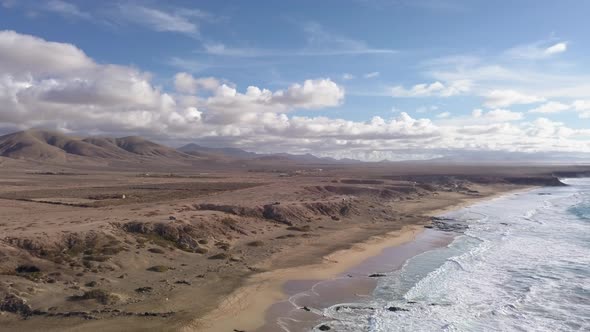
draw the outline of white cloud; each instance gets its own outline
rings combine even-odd
[[[524,94],[514,90],[492,90],[484,95],[485,99],[484,105],[491,108],[504,107],[510,106],[516,104],[530,104],[535,103],[542,102],[546,99],[537,96]]]
[[[140,25],[152,30],[160,32],[174,32],[181,33],[192,36],[199,36],[199,22],[206,20],[211,20],[213,16],[200,10],[181,8],[174,8],[168,11],[161,9],[154,8],[133,4],[121,4],[118,6],[119,12],[119,17],[126,21]]]
[[[374,48],[369,46],[365,41],[353,39],[327,31],[323,26],[315,22],[308,22],[303,25],[303,31],[306,35],[307,41],[307,49],[313,54],[321,53],[327,55],[331,54],[336,55],[340,55],[379,54],[383,55],[392,54],[397,54],[398,50]]]
[[[590,111],[590,100],[576,100],[575,102],[574,100],[573,106],[576,111]]]
[[[435,105],[430,105],[432,106],[422,106],[417,108],[416,111],[418,113],[425,113],[438,110],[439,108],[439,107]]]
[[[506,54],[510,57],[517,59],[536,60],[548,58],[557,54],[565,52],[567,49],[567,42],[560,42],[553,44],[548,45],[546,42],[536,42],[533,43],[522,45],[512,48],[506,51]]]
[[[355,78],[355,76],[349,73],[345,73],[342,75],[342,79],[345,80],[351,80]]]
[[[522,113],[518,112],[513,112],[509,110],[501,109],[496,109],[486,112],[480,109],[477,109],[472,112],[472,116],[475,118],[495,122],[502,122],[515,121],[522,120],[524,117]]]
[[[307,57],[337,56],[360,55],[393,55],[398,53],[397,49],[377,48],[370,47],[365,41],[353,39],[327,31],[322,25],[314,22],[308,22],[302,25],[302,31],[306,40],[305,46],[300,49],[270,49],[251,47],[239,47],[229,46],[219,42],[211,42],[204,44],[202,49],[195,51],[198,53],[229,57],[294,57],[298,56]]]
[[[575,100],[572,106],[575,110],[579,112],[578,114],[580,118],[581,118],[585,119],[590,118],[590,100]]]
[[[374,72],[366,73],[364,76],[364,78],[368,79],[372,78],[376,78],[376,77],[380,76],[380,72],[376,71]]]
[[[571,107],[570,105],[562,104],[564,103],[550,101],[535,108],[530,110],[529,112],[532,113],[558,113],[570,109]]]
[[[59,0],[52,0],[47,2],[45,10],[49,11],[54,12],[66,17],[69,17],[81,19],[90,19],[92,18],[90,14],[86,12],[81,11],[77,6],[71,3],[65,1]]]
[[[563,42],[559,42],[561,43],[557,43],[545,49],[544,52],[545,54],[550,55],[561,53],[566,51],[567,49],[567,43]]]
[[[407,89],[402,86],[396,86],[391,89],[391,95],[394,97],[428,97],[433,96],[448,97],[463,94],[471,90],[471,82],[467,80],[461,80],[457,81],[454,81],[446,85],[438,81],[430,84],[418,84],[409,89]]]
[[[51,42],[32,36],[19,34],[13,31],[0,31],[0,72],[20,76],[28,74],[37,74],[60,73],[91,69],[96,66],[95,64],[84,52],[70,44]]]
[[[175,74],[175,87],[178,92],[184,93],[195,94],[200,89],[208,91],[212,91],[216,89],[220,86],[219,80],[213,77],[195,78],[190,74],[183,72]]]
[[[314,109],[337,106],[343,101],[345,93],[343,88],[342,88],[329,79],[318,79],[314,80],[307,80],[302,84],[294,84],[284,91],[280,90],[274,93],[273,98],[279,102],[288,104],[296,107],[300,107],[308,109]]]
[[[284,90],[271,91],[267,89],[261,89],[255,86],[249,86],[244,93],[240,92],[234,87],[224,84],[220,85],[216,90],[213,95],[207,98],[203,105],[210,112],[206,114],[206,119],[217,124],[227,124],[246,119],[254,119],[264,113],[283,113],[299,109],[318,109],[337,106],[344,100],[345,90],[329,79],[304,80],[303,84],[293,84]]]
[[[324,155],[372,159],[395,158],[400,155],[432,154],[436,151],[491,150],[514,151],[590,151],[588,144],[579,138],[590,136],[590,130],[568,128],[565,124],[541,120],[526,122],[521,113],[498,109],[487,112],[480,110],[467,119],[450,117],[450,113],[440,109],[434,119],[414,118],[403,112],[393,118],[375,117],[366,121],[353,121],[329,116],[302,116],[298,109],[325,109],[343,104],[345,90],[329,78],[312,79],[274,90],[253,86],[242,90],[229,82],[210,77],[195,77],[184,72],[174,76],[177,92],[167,92],[154,85],[150,74],[133,67],[97,63],[74,45],[50,42],[42,39],[9,31],[1,31],[0,39],[0,128],[46,127],[84,134],[124,135],[135,134],[172,142],[187,141],[207,142],[218,145],[232,145],[264,152],[311,152]],[[452,84],[425,88],[430,94],[442,95]],[[586,112],[590,103],[580,100],[573,106],[580,112]]]

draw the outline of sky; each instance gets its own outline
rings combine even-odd
[[[0,134],[31,128],[58,130],[75,135],[127,136],[136,134],[174,147],[190,142],[213,147],[230,146],[263,153],[289,152],[374,161],[431,158],[449,155],[520,153],[589,156],[590,147],[590,1],[576,0],[461,1],[457,0],[327,0],[277,1],[273,0],[147,1],[0,0]]]

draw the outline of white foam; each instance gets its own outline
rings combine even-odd
[[[590,223],[567,212],[570,207],[584,200],[590,200],[590,181],[577,179],[568,182],[572,187],[546,188],[483,203],[445,216],[469,221],[470,229],[446,248],[419,255],[408,261],[402,269],[382,279],[369,306],[376,310],[334,310],[335,306],[324,311],[324,315],[336,319],[331,324],[339,331],[513,331],[590,331],[590,245]],[[388,311],[390,305],[410,310]]]

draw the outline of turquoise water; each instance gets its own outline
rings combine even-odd
[[[390,273],[380,281],[372,296],[361,303],[341,304],[325,309],[326,324],[336,331],[577,331],[590,331],[590,179],[567,180],[568,187],[544,188],[518,194],[513,194],[446,215],[446,217],[466,221],[470,228],[446,247],[429,251],[407,261],[402,269]],[[396,306],[396,311],[387,310]]]

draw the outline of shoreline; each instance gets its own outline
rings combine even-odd
[[[285,285],[291,281],[324,281],[331,280],[344,273],[381,254],[387,249],[394,249],[406,244],[414,242],[419,235],[424,233],[425,228],[422,224],[404,225],[402,229],[381,235],[373,236],[366,240],[352,244],[349,248],[338,250],[322,257],[322,262],[316,264],[304,265],[275,269],[253,275],[246,280],[244,285],[233,291],[230,296],[223,300],[217,308],[204,316],[195,319],[182,328],[182,332],[199,331],[203,332],[242,330],[251,331],[260,329],[268,324],[268,313],[272,306],[285,301],[289,296],[285,289]],[[530,190],[537,187],[531,186],[515,188],[496,188],[484,196],[475,198],[464,198],[445,207],[424,211],[423,215],[434,217],[452,211],[458,210],[480,202],[490,200],[513,193]]]

